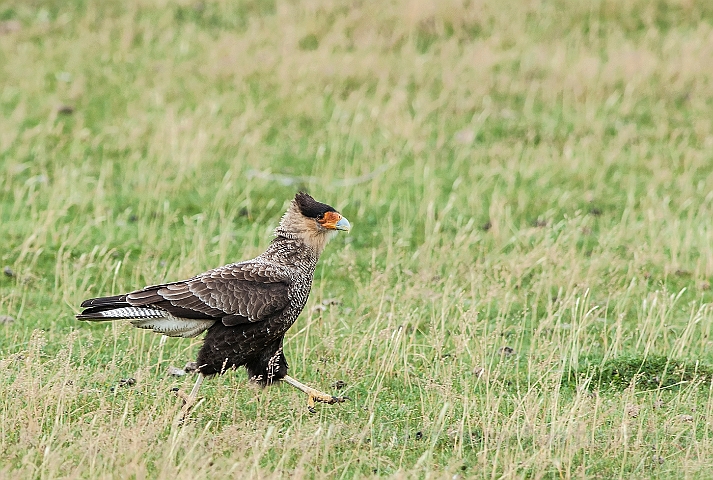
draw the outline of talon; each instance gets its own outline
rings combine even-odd
[[[336,397],[307,386],[287,375],[281,379],[282,380],[308,395],[308,409],[310,413],[316,413],[315,406],[315,402],[318,402],[328,404],[342,403],[347,400],[351,400],[351,398],[344,396]]]
[[[181,389],[173,387],[171,390],[175,395],[183,401],[183,406],[187,405],[190,400],[192,404],[195,400],[191,401],[191,397],[181,390]]]
[[[183,425],[192,413],[203,403],[204,399],[203,397],[199,397],[195,398],[187,397],[176,420],[177,425]]]
[[[172,388],[171,390],[178,398],[182,399],[183,403],[181,410],[175,422],[178,426],[183,425],[190,414],[203,402],[203,398],[197,396],[198,389],[203,381],[204,377],[201,373],[198,378],[189,396],[179,388]]]
[[[350,401],[352,400],[350,397],[346,396],[339,396],[341,397],[332,396],[330,400],[323,400],[323,402],[328,404],[343,403],[348,400]]]

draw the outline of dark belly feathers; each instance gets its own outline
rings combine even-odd
[[[199,370],[206,375],[221,374],[229,370],[242,366],[246,367],[250,379],[262,384],[268,384],[283,378],[287,373],[287,364],[282,351],[282,345],[286,329],[285,324],[278,320],[273,320],[268,326],[266,322],[228,327],[219,322],[207,330],[203,346],[198,353],[197,362]]]

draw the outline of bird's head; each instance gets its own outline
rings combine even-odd
[[[320,252],[329,240],[339,231],[349,231],[351,227],[349,221],[329,205],[316,201],[307,193],[299,192],[292,201],[290,206],[281,221],[275,234],[299,238]]]

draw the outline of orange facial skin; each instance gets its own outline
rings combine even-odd
[[[318,222],[323,228],[331,230],[349,230],[350,226],[349,222],[340,214],[336,212],[326,212],[321,219],[318,220]]]

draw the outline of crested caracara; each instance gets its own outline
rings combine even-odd
[[[183,417],[187,414],[196,399],[198,389],[204,378],[242,366],[246,367],[250,379],[264,386],[282,380],[308,394],[308,408],[313,413],[315,401],[331,404],[344,401],[347,397],[334,397],[307,386],[287,375],[288,365],[283,352],[283,341],[285,334],[295,321],[305,305],[310,291],[317,262],[327,242],[340,230],[349,231],[350,223],[331,206],[315,201],[310,195],[301,192],[296,195],[275,231],[275,237],[265,252],[253,259],[218,267],[186,280],[151,286],[122,295],[89,299],[80,304],[84,310],[76,317],[81,320],[98,321],[125,319],[135,326],[173,337],[193,337],[207,331],[197,358],[199,376],[189,396],[179,392],[184,401]]]

